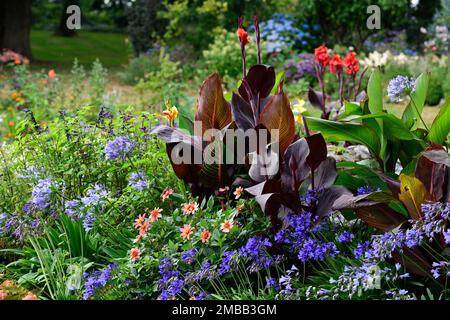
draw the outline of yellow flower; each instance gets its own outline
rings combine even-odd
[[[303,121],[302,114],[306,112],[307,110],[305,107],[306,102],[304,100],[300,99],[296,99],[294,103],[293,105],[292,103],[292,110],[294,114],[295,120],[295,121],[301,125],[303,124]]]
[[[300,114],[302,114],[308,110],[305,107],[306,102],[305,101],[301,99],[297,99],[293,105],[292,106],[293,113],[297,115]]]

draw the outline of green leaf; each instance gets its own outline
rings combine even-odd
[[[437,144],[443,144],[447,138],[449,134],[450,130],[450,98],[447,98],[447,100],[434,120],[427,138],[430,141]]]
[[[393,115],[386,113],[376,113],[378,114],[373,114],[358,116],[359,115],[349,116],[340,120],[345,122],[350,121],[355,121],[369,119],[382,119],[384,126],[384,132],[387,139],[409,140],[418,139],[418,137],[411,133],[402,121]]]
[[[428,87],[429,81],[429,73],[423,73],[415,80],[416,87],[415,91],[411,93],[411,101],[405,109],[402,116],[402,120],[408,128],[412,131],[416,129],[418,124],[420,120],[420,116],[423,110],[427,94]]]
[[[363,111],[359,103],[358,103],[346,101],[344,103],[344,113],[337,118],[340,119],[344,118],[348,116],[359,115],[363,115]]]
[[[350,123],[343,123],[321,119],[318,118],[306,117],[309,128],[315,131],[320,131],[326,139],[337,141],[350,141],[366,145],[371,152],[376,155],[379,155],[380,147],[380,142],[378,137],[374,130],[366,126]]]
[[[369,111],[373,114],[378,114],[383,112],[383,93],[381,83],[381,74],[379,69],[376,69],[371,75],[369,79],[367,90],[369,99],[368,104]],[[377,118],[376,117],[376,121],[379,127],[379,131],[377,132],[380,138],[380,150],[379,154],[380,158],[384,160],[385,153],[387,142],[384,132],[383,123],[383,119]]]
[[[276,76],[275,84],[272,89],[271,94],[275,94],[276,93],[279,86],[282,81],[284,81],[285,77],[285,76],[284,72],[280,71]]]

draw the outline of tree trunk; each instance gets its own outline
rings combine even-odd
[[[32,0],[2,0],[0,3],[0,48],[8,48],[31,59],[32,57],[30,43],[31,17],[31,10]]]
[[[67,19],[68,19],[70,15],[66,12],[67,8],[71,5],[75,5],[80,6],[80,4],[78,0],[65,0],[63,3],[62,13],[61,13],[59,25],[57,31],[56,29],[56,34],[62,36],[67,37],[71,37],[76,35],[77,34],[76,30],[69,29],[67,26]]]

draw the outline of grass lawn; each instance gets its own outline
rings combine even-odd
[[[54,35],[54,33],[49,31],[31,31],[31,41],[32,53],[37,65],[55,66],[62,68],[69,68],[72,64],[76,56],[81,64],[91,64],[97,57],[103,65],[109,68],[122,66],[127,64],[131,51],[131,47],[127,40],[127,36],[123,34],[94,32],[79,32],[76,37],[62,37]]]

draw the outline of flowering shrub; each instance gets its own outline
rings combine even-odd
[[[301,26],[301,29],[295,26],[295,19],[290,15],[279,13],[275,13],[270,20],[260,22],[261,33],[261,37],[267,53],[276,56],[279,54],[287,54],[295,47],[299,47],[306,48],[315,38],[312,34],[313,28],[306,23]]]

